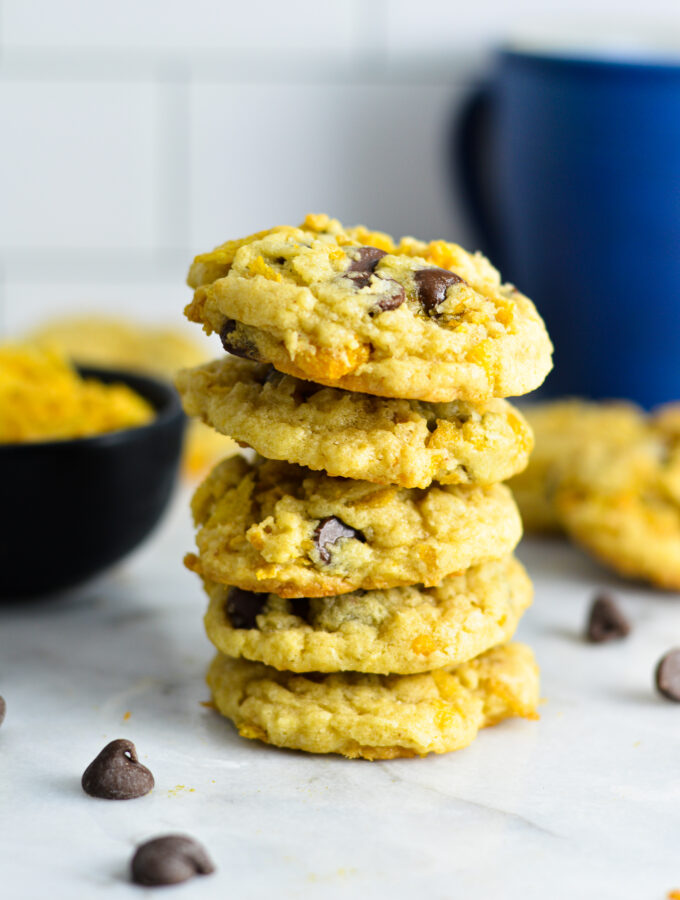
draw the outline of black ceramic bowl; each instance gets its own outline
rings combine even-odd
[[[150,402],[157,414],[147,425],[74,440],[0,445],[0,600],[43,595],[79,585],[121,559],[141,542],[157,524],[171,496],[179,468],[185,419],[178,396],[171,384],[150,377],[120,371],[82,368],[80,373],[107,382],[123,382]]]

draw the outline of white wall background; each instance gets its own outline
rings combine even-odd
[[[389,231],[470,241],[448,181],[444,137],[448,119],[485,66],[489,48],[511,32],[539,26],[558,33],[569,16],[570,29],[585,34],[656,29],[680,37],[680,0],[647,0],[644,4],[614,0],[573,0],[569,4],[544,0],[288,0],[116,0],[3,0],[0,11],[0,332],[13,335],[54,313],[83,307],[178,322],[189,291],[182,284],[192,255],[227,239],[270,225],[298,221],[307,211],[326,211],[350,223],[362,222]]]

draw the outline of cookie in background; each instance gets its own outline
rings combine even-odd
[[[680,404],[668,404],[648,414],[629,402],[589,402],[572,399],[526,407],[523,412],[535,431],[536,449],[527,470],[509,481],[529,531],[564,531],[577,544],[620,575],[647,581],[658,587],[680,591]]]
[[[113,316],[75,314],[47,320],[41,327],[29,333],[25,339],[54,347],[77,364],[130,370],[162,377],[171,381],[177,369],[200,364],[210,358],[210,350],[178,328],[153,326]],[[195,420],[189,424],[184,452],[183,467],[185,475],[193,479],[199,477],[219,460],[237,452],[238,448],[235,442]]]

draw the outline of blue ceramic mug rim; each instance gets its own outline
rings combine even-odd
[[[650,51],[647,57],[641,51],[639,55],[627,55],[603,49],[599,51],[566,46],[565,49],[532,47],[523,48],[510,45],[501,45],[496,54],[502,59],[510,61],[518,61],[540,65],[599,70],[647,72],[655,74],[680,75],[680,50],[675,57],[668,51],[669,56],[665,56],[660,52]]]

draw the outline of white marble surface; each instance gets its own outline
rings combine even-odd
[[[663,900],[670,889],[680,887],[680,777],[680,707],[655,696],[651,675],[659,655],[680,640],[680,597],[653,593],[616,581],[563,542],[525,542],[520,551],[536,583],[536,602],[521,626],[520,637],[534,646],[542,668],[544,701],[540,722],[513,721],[483,732],[469,749],[445,756],[379,763],[315,757],[272,749],[239,739],[230,724],[200,704],[209,698],[202,676],[211,653],[200,623],[204,603],[196,579],[180,567],[181,553],[192,545],[185,497],[180,497],[161,531],[124,567],[77,598],[0,610],[0,688],[9,709],[0,733],[0,896],[6,900],[30,898],[133,898],[143,892],[127,882],[127,865],[136,843],[161,833],[184,831],[203,841],[218,867],[217,874],[166,891],[173,896],[208,898],[477,898]],[[85,796],[78,785],[83,769],[107,741],[117,737],[131,738],[156,777],[156,790],[146,798],[127,802],[98,801]],[[593,592],[604,585],[616,591],[635,628],[627,642],[590,647],[580,638],[586,609]]]

